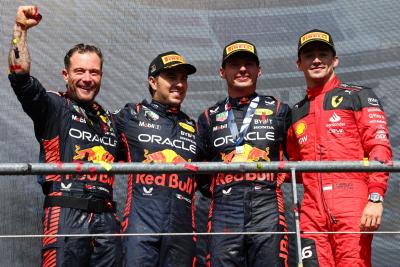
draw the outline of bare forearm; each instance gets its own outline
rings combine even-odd
[[[38,12],[38,8],[35,6],[20,6],[17,10],[16,18],[11,42],[11,46],[8,59],[9,63],[9,69],[11,73],[30,73],[30,63],[31,61],[28,49],[27,42],[27,30],[32,27],[36,26],[40,21],[42,17]]]
[[[12,37],[8,60],[9,62],[9,68],[10,72],[15,73],[30,73],[30,67],[31,59],[29,53],[27,42],[27,30],[25,26],[16,23],[14,27]]]

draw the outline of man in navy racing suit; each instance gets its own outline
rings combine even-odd
[[[233,162],[282,161],[286,132],[290,122],[290,110],[288,106],[271,96],[257,95],[256,90],[256,82],[261,73],[256,47],[251,43],[240,39],[224,47],[222,65],[219,75],[226,80],[228,91],[228,97],[207,109],[200,116],[198,120],[199,133],[209,156],[207,160],[212,161]],[[209,232],[287,232],[285,216],[280,184],[284,181],[284,176],[280,174],[259,172],[261,173],[218,173],[213,175],[210,189],[212,197],[209,220]],[[269,266],[288,266],[288,238],[286,234],[240,235],[230,235],[214,235],[210,236],[209,257],[210,265],[214,267],[221,266],[241,266],[246,267]]]
[[[130,175],[128,181],[128,193],[123,223],[123,230],[125,234],[136,233],[152,233],[156,235],[130,236],[124,236],[124,265],[137,267],[150,266],[191,267],[194,261],[194,239],[193,235],[177,236],[160,236],[156,233],[193,233],[193,215],[192,206],[195,189],[195,175],[175,173],[171,174],[160,174],[149,172],[147,173],[138,173]],[[128,103],[117,115],[118,119],[117,124],[124,143],[128,145],[127,156],[129,161],[151,163],[181,163],[197,161],[199,146],[195,122],[180,110],[180,106],[185,97],[188,88],[187,77],[196,71],[195,67],[187,63],[183,57],[174,51],[170,51],[159,55],[150,63],[148,75],[149,89],[152,96],[151,103],[145,100],[140,103]]]
[[[27,29],[38,24],[41,18],[35,6],[22,6],[18,8],[9,57],[9,79],[13,89],[25,112],[30,116],[34,123],[35,135],[40,145],[40,161],[50,163],[73,162],[88,162],[106,164],[114,162],[117,156],[118,145],[115,126],[109,112],[93,101],[99,91],[102,77],[102,55],[100,50],[94,46],[79,44],[70,49],[64,58],[65,68],[62,72],[67,88],[66,92],[59,93],[46,91],[37,79],[30,75],[30,59],[27,43]],[[53,174],[38,178],[46,197],[44,205],[45,210],[43,221],[45,235],[68,234],[115,234],[120,232],[120,224],[115,214],[115,205],[113,201],[113,188],[114,176],[106,174],[63,175]],[[42,266],[120,266],[121,258],[121,237],[54,237],[43,238],[42,245]]]

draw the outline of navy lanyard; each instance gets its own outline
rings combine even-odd
[[[238,129],[231,106],[229,103],[229,98],[227,98],[226,103],[226,104],[228,111],[228,124],[233,140],[234,141],[236,146],[240,146],[242,143],[246,134],[247,134],[251,122],[259,102],[259,96],[256,96],[251,102],[247,110],[246,114],[239,132]]]

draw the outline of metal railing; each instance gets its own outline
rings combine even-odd
[[[105,163],[101,164],[89,163],[0,163],[0,175],[24,175],[47,174],[112,173],[119,174],[153,172],[154,173],[198,173],[200,174],[218,172],[240,172],[244,173],[251,172],[286,172],[290,173],[293,170],[300,172],[400,172],[400,161],[394,161],[383,163],[376,161],[304,161],[300,162],[264,162],[242,163],[203,162],[180,163],[176,164],[166,163],[152,163],[148,164],[140,163]]]

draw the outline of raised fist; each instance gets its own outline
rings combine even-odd
[[[40,21],[42,17],[38,12],[38,10],[37,6],[19,6],[17,12],[16,19],[16,23],[22,26],[26,29],[36,26]]]

